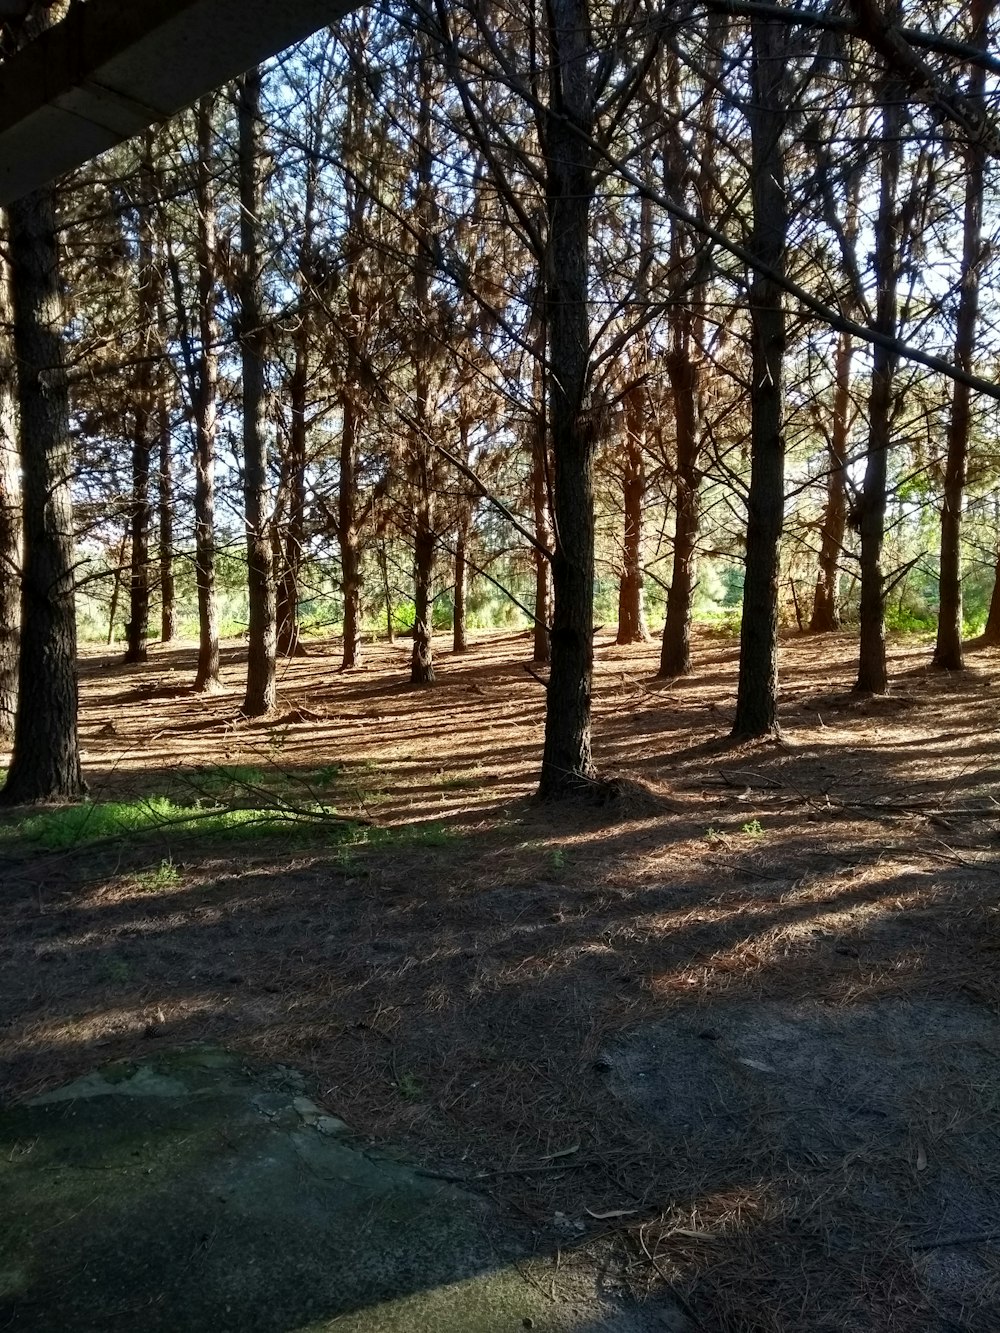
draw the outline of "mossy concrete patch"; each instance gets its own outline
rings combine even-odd
[[[527,1257],[525,1238],[502,1226],[489,1201],[365,1149],[345,1125],[306,1096],[302,1077],[287,1069],[253,1074],[225,1052],[200,1050],[168,1054],[140,1064],[111,1066],[0,1115],[0,1327],[22,1330],[154,1330],[339,1333],[490,1332],[511,1329],[632,1331],[665,1327],[664,1312],[633,1308],[604,1293],[581,1264],[553,1295],[545,1259]]]

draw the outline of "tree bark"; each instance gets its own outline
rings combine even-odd
[[[963,614],[961,560],[962,515],[967,477],[971,427],[971,392],[968,385],[955,381],[952,387],[952,410],[949,424],[942,513],[938,628],[933,663],[938,668],[960,671],[964,666],[962,638]],[[960,298],[956,319],[955,364],[967,373],[973,370],[979,303],[979,274],[983,255],[982,238],[986,151],[983,139],[973,139],[964,146],[966,173]],[[988,46],[988,22],[994,0],[971,0],[972,41],[984,52]],[[985,71],[981,65],[973,65],[966,97],[979,117],[985,118]]]
[[[552,576],[551,550],[552,546],[552,527],[549,494],[549,467],[543,395],[544,387],[541,370],[544,347],[543,342],[536,360],[538,387],[532,444],[532,499],[534,526],[537,545],[532,551],[535,573],[535,590],[533,636],[533,662],[546,665],[551,660]]]
[[[6,331],[12,321],[10,280],[6,262],[0,260],[0,743],[6,744],[13,738],[17,699],[21,589],[21,489],[18,450],[16,392],[16,364],[13,347]]]
[[[420,48],[420,100],[418,113],[415,218],[418,248],[413,271],[413,304],[420,322],[411,342],[416,422],[409,428],[407,468],[414,508],[414,617],[410,680],[413,685],[434,684],[432,640],[433,567],[436,544],[433,469],[428,438],[433,430],[429,363],[433,344],[425,326],[431,320],[431,256],[433,249],[433,160],[430,63],[427,49]]]
[[[279,566],[277,598],[278,652],[286,657],[304,654],[299,617],[300,580],[306,537],[307,457],[309,425],[308,417],[314,264],[313,241],[318,165],[315,145],[307,152],[303,196],[303,232],[298,254],[299,318],[294,343],[294,363],[289,386],[289,422],[288,447],[281,464],[280,491],[285,502],[286,516],[284,531],[278,542]]]
[[[308,425],[307,414],[307,393],[309,366],[308,332],[303,314],[295,349],[295,362],[289,388],[290,428],[287,454],[284,460],[282,483],[287,507],[287,518],[281,552],[281,571],[277,592],[278,650],[284,657],[298,655],[302,650],[298,610],[300,577],[305,539],[306,469]]]
[[[52,192],[46,188],[22,198],[8,208],[10,258],[14,315],[14,348],[17,361],[24,546],[18,700],[11,765],[0,799],[5,804],[78,799],[86,791],[79,758],[73,558],[74,540],[71,489],[73,466],[69,426],[69,400],[63,340],[64,317],[59,274],[56,223]]]
[[[577,793],[596,777],[590,736],[593,656],[594,511],[593,464],[597,435],[588,400],[590,366],[589,253],[590,211],[595,189],[593,154],[585,141],[593,129],[590,23],[587,0],[551,0],[549,11],[551,63],[549,105],[544,114],[547,238],[543,276],[548,347],[547,399],[554,474],[554,550],[552,564],[554,605],[542,768],[538,794],[545,800]]]
[[[786,336],[782,289],[772,277],[756,271],[749,292],[752,358],[751,415],[751,474],[748,501],[746,560],[737,705],[732,735],[736,740],[767,735],[777,730],[777,662],[780,549],[784,511],[784,468],[785,456],[783,367]],[[748,249],[771,274],[784,274],[788,218],[782,138],[786,125],[784,70],[787,53],[787,27],[770,19],[751,22],[752,66],[752,94],[748,115],[751,133],[751,190],[753,205],[753,229]]]
[[[432,646],[432,617],[433,598],[432,591],[433,565],[436,543],[432,520],[431,496],[425,493],[418,506],[414,554],[414,602],[415,612],[411,666],[411,683],[415,685],[433,684],[435,679]]]
[[[865,472],[858,510],[861,551],[860,645],[858,675],[855,687],[856,692],[882,694],[888,689],[884,610],[885,597],[882,558],[887,500],[888,463],[894,383],[899,357],[895,351],[879,343],[872,348],[872,377],[868,404],[869,432]],[[900,228],[898,186],[902,157],[902,133],[905,92],[898,80],[888,76],[881,91],[880,196],[874,243],[874,274],[876,289],[875,329],[890,338],[896,337]]]
[[[214,516],[217,360],[216,277],[215,269],[216,223],[213,178],[214,140],[212,122],[214,98],[210,96],[200,100],[197,110],[198,156],[196,170],[198,305],[199,346],[195,392],[195,563],[199,618],[199,652],[194,690],[211,693],[220,688],[220,654],[215,575],[215,549]]]
[[[845,537],[848,511],[846,481],[847,452],[850,423],[850,378],[854,344],[849,334],[839,335],[835,360],[835,378],[832,426],[830,436],[827,494],[823,517],[817,577],[809,628],[812,633],[833,632],[840,628],[839,591],[839,572]]]
[[[468,651],[466,594],[467,592],[467,548],[470,520],[467,508],[463,507],[456,535],[454,574],[453,650],[457,654],[462,654]]]
[[[359,423],[355,388],[353,384],[342,393],[342,426],[340,456],[340,484],[338,500],[338,531],[342,573],[341,585],[344,601],[342,670],[357,668],[361,659],[361,602],[362,580],[358,517],[357,438]]]
[[[150,612],[151,580],[150,550],[152,525],[150,481],[159,368],[156,361],[157,310],[160,303],[159,275],[155,264],[153,222],[150,209],[153,190],[152,136],[148,132],[144,138],[137,225],[138,281],[138,323],[140,338],[140,358],[134,374],[134,411],[132,444],[131,555],[129,591],[129,619],[126,629],[125,662],[136,664],[146,662]]]
[[[248,563],[248,665],[243,714],[252,718],[270,713],[276,705],[276,659],[277,637],[276,607],[268,513],[268,454],[264,420],[265,362],[266,350],[259,231],[263,194],[260,170],[262,151],[260,104],[262,80],[259,68],[245,73],[238,85],[240,221],[241,268],[240,273],[240,334],[242,365],[244,472],[244,508]]]
[[[649,642],[644,601],[643,550],[643,510],[646,488],[645,458],[643,445],[645,414],[644,385],[633,386],[624,401],[625,435],[622,456],[623,471],[622,479],[624,524],[622,568],[619,587],[618,626],[616,642],[620,645]]]
[[[700,533],[700,472],[701,431],[699,407],[699,375],[692,357],[690,330],[683,327],[675,329],[674,345],[666,361],[674,409],[676,450],[674,547],[658,676],[670,678],[687,674],[691,668],[691,628],[696,580],[697,545]],[[674,320],[688,324],[687,312],[679,308]]]
[[[175,583],[173,571],[173,534],[174,508],[170,420],[165,388],[161,382],[157,398],[157,430],[159,449],[158,494],[158,535],[161,614],[160,638],[162,643],[169,643],[173,639],[175,631]]]

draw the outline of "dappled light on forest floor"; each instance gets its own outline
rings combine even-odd
[[[305,831],[159,827],[87,844],[41,845],[12,813],[0,825],[5,931],[2,1012],[6,1088],[23,1097],[108,1061],[199,1040],[303,1070],[317,1099],[373,1140],[403,1146],[429,1169],[487,1191],[551,1242],[584,1236],[614,1256],[635,1295],[672,1286],[706,1327],[722,1330],[923,1330],[954,1327],[993,1333],[1000,1297],[993,1234],[1000,1211],[1000,1147],[993,1132],[1000,1084],[996,805],[998,710],[989,651],[966,677],[923,671],[927,646],[908,639],[893,646],[901,696],[861,701],[850,695],[853,645],[845,635],[783,643],[782,741],[728,747],[736,661],[729,641],[703,634],[691,678],[655,681],[656,646],[621,649],[598,637],[595,752],[599,765],[652,791],[653,806],[537,805],[530,801],[541,753],[542,687],[524,671],[528,639],[481,636],[465,658],[441,657],[435,689],[406,687],[404,646],[373,645],[366,670],[338,676],[336,645],[315,645],[283,670],[277,715],[252,724],[237,718],[242,649],[224,653],[225,695],[190,696],[191,651],[157,650],[147,668],[125,668],[98,653],[84,660],[82,725],[93,801],[259,811],[303,808],[317,815]]]

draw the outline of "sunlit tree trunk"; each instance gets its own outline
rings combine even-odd
[[[157,492],[157,513],[160,598],[160,639],[164,644],[173,640],[175,630],[175,583],[173,569],[174,514],[173,463],[170,410],[167,392],[165,368],[161,366],[157,381],[156,413],[158,457]],[[159,348],[165,348],[167,339],[167,318],[162,292],[157,314]]]
[[[644,436],[646,414],[645,385],[633,385],[624,402],[625,429],[622,456],[622,480],[624,520],[622,570],[619,587],[618,626],[616,643],[622,645],[649,641],[645,610],[643,560],[643,525],[646,482]]]
[[[52,192],[44,188],[21,199],[8,207],[9,250],[14,317],[14,348],[18,369],[18,397],[23,506],[23,544],[19,689],[11,764],[0,799],[5,804],[77,799],[85,792],[79,756],[73,556],[74,542],[71,488],[73,469],[63,331],[65,321],[59,273],[56,222]]]
[[[7,744],[13,736],[16,712],[21,590],[21,490],[18,451],[16,393],[16,365],[13,347],[7,331],[12,321],[9,273],[5,261],[0,261],[0,744]]]

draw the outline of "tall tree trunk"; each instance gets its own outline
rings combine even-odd
[[[968,385],[955,381],[952,387],[952,410],[949,424],[941,528],[940,595],[934,666],[958,671],[964,667],[962,640],[963,618],[961,560],[962,513],[967,476],[971,423],[971,391]],[[986,147],[982,138],[970,140],[965,147],[966,171],[961,289],[956,320],[955,364],[967,373],[973,370],[979,302],[979,276],[982,259],[982,234]],[[984,52],[988,47],[988,22],[995,0],[971,0],[972,41]],[[985,120],[985,69],[980,65],[972,66],[966,100],[972,103],[977,115]]]
[[[304,654],[299,617],[300,583],[306,536],[307,453],[309,427],[308,412],[314,271],[314,227],[318,166],[317,150],[314,144],[306,154],[303,196],[303,229],[298,255],[299,315],[294,344],[294,362],[289,387],[289,426],[287,451],[282,458],[279,493],[283,499],[286,518],[283,534],[279,534],[277,603],[278,651],[285,657]]]
[[[338,531],[342,572],[341,587],[344,600],[342,670],[354,669],[361,663],[361,603],[362,581],[358,515],[357,442],[359,418],[355,389],[353,384],[341,396],[342,422],[340,457],[340,484],[338,500]]]
[[[868,404],[869,432],[865,472],[858,510],[861,551],[860,645],[858,675],[855,688],[858,692],[881,694],[888,689],[884,610],[885,597],[882,558],[887,500],[888,457],[895,376],[899,358],[896,352],[878,343],[872,350],[872,377]],[[881,94],[880,197],[874,244],[874,273],[876,288],[875,329],[890,338],[897,335],[897,302],[900,232],[898,186],[902,157],[902,133],[905,93],[901,84],[890,76],[885,80]]]
[[[850,378],[853,351],[851,335],[843,333],[839,336],[835,358],[835,378],[832,426],[830,436],[827,494],[823,516],[817,578],[809,627],[810,633],[832,632],[840,628],[839,595],[839,569],[846,531],[847,511],[846,467],[850,424],[851,386]]]
[[[414,506],[414,618],[410,681],[414,686],[434,683],[432,640],[432,579],[436,544],[434,471],[428,439],[433,429],[431,399],[430,360],[434,346],[426,326],[431,321],[431,278],[434,208],[433,182],[432,103],[430,60],[426,47],[420,48],[420,100],[418,116],[415,213],[418,247],[413,270],[413,304],[420,323],[411,343],[416,421],[409,431],[407,469]]]
[[[176,600],[173,567],[173,538],[174,516],[173,477],[170,419],[165,388],[161,380],[157,397],[157,430],[159,449],[158,494],[158,537],[160,582],[161,619],[160,638],[162,643],[169,643],[174,638]]]
[[[643,554],[643,528],[646,487],[645,459],[647,408],[645,381],[650,359],[649,338],[643,329],[634,339],[631,381],[623,397],[624,439],[622,453],[623,528],[622,561],[619,585],[617,644],[622,645],[648,641],[650,637],[645,612]],[[650,199],[643,197],[640,203],[640,250],[637,263],[636,300],[641,309],[649,300],[648,275],[654,252],[653,211]],[[647,148],[642,155],[642,171],[648,176],[651,169],[651,151]]]
[[[303,316],[296,342],[294,367],[289,387],[290,424],[287,454],[283,461],[282,482],[286,503],[287,517],[281,555],[281,572],[277,589],[278,650],[284,656],[298,655],[302,650],[298,612],[300,576],[305,540],[306,475],[308,421],[307,416],[307,393],[309,366],[308,331]]]
[[[210,693],[220,688],[220,654],[216,590],[214,514],[217,362],[216,277],[215,270],[216,224],[213,179],[214,140],[212,122],[214,98],[210,96],[199,101],[197,112],[198,155],[196,172],[198,301],[199,346],[195,403],[195,563],[199,618],[199,652],[194,690]]]
[[[276,605],[268,515],[268,461],[264,419],[265,361],[266,350],[259,231],[263,194],[260,170],[262,151],[262,129],[260,116],[261,76],[259,68],[245,73],[238,86],[240,221],[241,268],[240,273],[240,323],[242,371],[244,470],[244,508],[248,563],[248,595],[249,619],[247,683],[242,712],[251,718],[271,713],[276,704]]]
[[[544,744],[539,796],[548,799],[574,794],[595,777],[591,743],[591,705],[593,665],[594,509],[593,466],[597,432],[587,407],[590,368],[589,253],[590,213],[595,187],[592,151],[583,139],[593,130],[593,98],[588,62],[591,56],[588,0],[551,0],[549,7],[551,65],[549,103],[545,118],[545,164],[548,231],[544,271],[545,302],[548,343],[547,391],[554,474],[554,550],[552,564],[554,602]]]
[[[643,562],[643,510],[646,488],[645,459],[643,443],[646,410],[644,385],[633,385],[624,402],[625,429],[622,484],[624,520],[622,568],[619,587],[618,626],[616,642],[620,645],[647,642],[650,638],[645,616]]]
[[[153,223],[151,203],[154,187],[152,135],[148,131],[144,138],[140,178],[140,200],[138,208],[138,318],[141,343],[139,364],[134,375],[134,413],[132,446],[131,559],[129,593],[129,619],[126,629],[125,663],[146,662],[150,611],[151,581],[150,547],[152,524],[150,481],[159,368],[157,361],[157,311],[160,304],[159,275],[155,264]]]
[[[784,511],[784,470],[785,454],[783,369],[786,333],[781,286],[767,273],[754,272],[749,292],[752,358],[751,413],[751,474],[748,501],[745,579],[741,631],[741,646],[736,713],[732,735],[736,740],[766,735],[777,729],[777,657],[780,550]],[[788,213],[782,138],[786,125],[784,72],[787,55],[787,26],[765,18],[751,21],[752,65],[752,94],[748,115],[751,133],[751,189],[754,220],[749,250],[768,272],[781,275],[785,266]]]
[[[69,426],[69,402],[63,338],[64,317],[59,274],[55,209],[50,189],[35,192],[8,206],[9,244],[14,314],[14,349],[17,360],[24,545],[18,699],[11,766],[0,799],[5,804],[75,799],[85,793],[79,755],[73,555],[74,540],[71,489],[73,465]]]
[[[668,593],[659,671],[659,677],[670,678],[687,674],[691,667],[691,628],[696,580],[697,548],[700,532],[700,473],[701,430],[699,406],[699,373],[693,358],[688,313],[679,307],[675,316],[674,345],[666,360],[674,410],[676,446],[675,517],[671,580]]]
[[[21,544],[21,492],[17,437],[16,380],[16,360],[7,330],[12,321],[10,282],[6,261],[0,261],[0,743],[5,745],[13,738],[17,699],[20,614]]]

